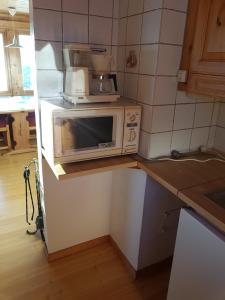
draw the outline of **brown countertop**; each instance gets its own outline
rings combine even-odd
[[[149,161],[137,155],[129,155],[127,156],[113,157],[67,164],[55,165],[54,172],[58,180],[87,175],[111,170],[121,168],[136,168],[144,170],[146,173],[174,194],[189,206],[196,210],[201,215],[204,217],[220,230],[225,233],[225,209],[220,207],[204,195],[218,190],[225,189],[225,163],[215,160],[203,163],[191,161],[180,162],[178,161]],[[213,156],[205,155],[195,156],[194,158],[202,159],[213,158]]]
[[[218,191],[225,190],[225,163],[218,161],[211,161],[203,163],[191,161],[182,162],[162,161],[150,162],[137,156],[136,158],[138,162],[138,167],[146,171],[146,173],[173,193],[180,199],[224,233],[225,233],[225,209],[221,207],[208,198],[206,195]],[[196,157],[199,159],[207,159],[213,156],[204,155]]]
[[[178,195],[178,192],[182,190],[220,179],[225,178],[225,163],[217,161],[211,161],[202,163],[198,162],[190,161],[181,162],[177,161],[149,161],[140,157],[141,156],[136,155],[135,157],[138,162],[138,167],[144,170],[150,176],[160,183],[174,194]],[[204,160],[208,158],[212,158],[215,156],[204,155],[193,157],[199,159]]]
[[[225,190],[225,179],[214,181],[212,182],[186,189],[178,193],[178,196],[180,199],[191,207],[213,224],[213,225],[219,229],[225,234],[225,209],[221,207],[208,198],[208,194],[216,192]]]

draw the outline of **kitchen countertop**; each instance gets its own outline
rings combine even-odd
[[[225,163],[217,161],[211,161],[203,163],[191,161],[180,162],[178,161],[151,161],[142,158],[137,155],[134,157],[138,162],[138,167],[144,170],[150,176],[160,183],[174,194],[178,195],[179,191],[206,183],[214,181],[220,179],[225,178]],[[195,156],[192,158],[197,158],[203,160],[215,156],[205,155]]]
[[[52,168],[56,177],[60,180],[102,172],[120,168],[135,168],[144,170],[146,173],[179,198],[185,203],[196,211],[220,230],[225,233],[225,209],[219,206],[204,195],[218,190],[225,189],[225,163],[218,161],[211,161],[203,163],[191,161],[180,162],[178,161],[150,161],[141,157],[138,155],[129,155],[127,156],[113,157],[88,161],[79,162],[67,164],[59,164]],[[200,159],[212,158],[215,156],[205,155],[193,157]]]
[[[178,197],[184,202],[195,210],[201,215],[209,221],[216,227],[224,233],[225,233],[225,209],[221,207],[208,198],[207,195],[214,192],[221,191],[225,190],[225,178],[223,179],[214,181],[183,190],[178,193]]]

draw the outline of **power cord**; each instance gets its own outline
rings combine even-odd
[[[177,150],[172,150],[171,153],[171,157],[162,156],[154,158],[155,159],[150,159],[150,161],[166,161],[181,162],[192,161],[200,163],[205,163],[211,161],[218,161],[224,163],[225,163],[225,156],[215,150],[207,150],[207,148],[203,146],[200,146],[197,152],[182,153]],[[198,155],[201,154],[207,154],[212,155],[216,155],[220,158],[210,158],[204,159],[192,158],[188,157],[194,155]]]

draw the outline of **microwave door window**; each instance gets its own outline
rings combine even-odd
[[[91,117],[85,118],[67,119],[63,121],[62,128],[62,145],[64,151],[81,151],[94,149],[105,148],[114,146],[113,137],[113,119],[112,115],[107,117]]]

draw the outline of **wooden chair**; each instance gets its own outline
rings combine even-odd
[[[4,114],[0,114],[0,151],[3,150],[10,150],[11,148],[11,143],[9,127],[8,122],[8,115]]]
[[[29,135],[28,137],[30,146],[32,147],[36,147],[36,125],[35,116],[35,112],[29,112],[27,118],[26,118],[28,122],[29,126]]]

